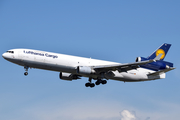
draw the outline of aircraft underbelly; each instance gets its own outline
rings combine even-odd
[[[148,79],[147,75],[142,74],[137,71],[135,72],[136,71],[130,72],[132,71],[128,72],[122,72],[114,71],[113,73],[114,75],[108,78],[111,79],[121,81],[132,82],[139,81],[143,81],[148,80]]]

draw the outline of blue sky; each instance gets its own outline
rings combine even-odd
[[[28,48],[60,53],[105,60],[123,63],[134,62],[136,57],[140,56],[144,57],[148,56],[163,43],[170,43],[172,46],[165,60],[173,62],[177,69],[168,73],[165,79],[153,81],[132,83],[126,83],[110,80],[109,79],[108,84],[98,86],[92,89],[84,86],[88,79],[84,78],[80,80],[70,82],[59,79],[59,73],[55,72],[36,69],[29,69],[29,75],[25,77],[23,67],[11,63],[5,60],[1,56],[0,61],[0,119],[5,120],[84,120],[163,120],[179,120],[180,102],[180,97],[179,93],[180,89],[180,79],[179,75],[180,69],[179,55],[180,47],[180,13],[180,2],[177,0],[172,1],[164,0],[154,1],[156,0],[146,1],[100,0],[82,0],[70,1],[72,0],[60,1],[56,0],[52,1],[40,0],[36,1],[16,0],[17,1],[9,0],[10,1],[0,0],[0,48],[1,54],[10,49],[15,48]]]

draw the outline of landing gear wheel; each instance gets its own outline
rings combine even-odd
[[[108,81],[104,80],[101,82],[103,85],[107,83],[107,82]]]
[[[91,88],[95,87],[95,85],[96,84],[92,83],[90,85]]]
[[[89,87],[91,83],[86,83],[85,86],[88,87]]]
[[[91,87],[91,88],[95,87],[95,84],[93,83],[89,83],[89,82],[84,85],[87,87]]]
[[[87,87],[91,87],[92,88],[96,86],[94,85],[96,84],[92,83],[92,78],[90,77],[88,81],[90,81],[84,85]]]
[[[98,79],[95,83],[96,85],[100,85],[101,81],[99,80]]]
[[[28,74],[28,72],[25,72],[24,75],[27,76]]]

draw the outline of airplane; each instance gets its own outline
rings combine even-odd
[[[24,66],[25,71],[24,75],[27,76],[28,74],[28,69],[30,68],[34,68],[55,71],[60,72],[59,77],[60,79],[70,81],[74,80],[81,79],[81,77],[88,77],[89,79],[87,83],[86,82],[84,86],[93,88],[95,85],[106,84],[108,79],[126,82],[151,81],[150,80],[162,79],[165,78],[166,74],[165,73],[174,69],[173,64],[173,63],[165,61],[164,60],[165,57],[168,51],[171,46],[171,44],[164,43],[148,57],[147,58],[143,57],[137,57],[134,63],[120,63],[94,59],[75,56],[55,53],[37,50],[27,49],[12,49],[2,54],[2,57],[7,60],[18,65],[23,66]],[[96,80],[95,84],[94,82],[93,84],[92,80]]]

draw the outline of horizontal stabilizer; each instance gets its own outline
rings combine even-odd
[[[175,69],[176,68],[169,67],[171,68],[169,68],[155,72],[148,74],[148,76],[153,76],[160,75],[167,72]]]

